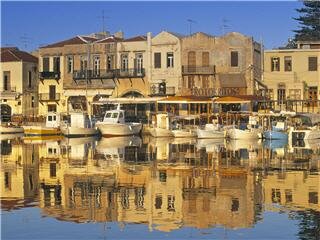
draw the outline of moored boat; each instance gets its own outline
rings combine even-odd
[[[49,112],[46,117],[46,122],[44,123],[32,123],[32,125],[26,125],[22,126],[24,130],[25,135],[30,136],[42,136],[57,135],[61,134],[60,128],[60,115],[53,112]]]
[[[204,128],[205,129],[198,128],[197,131],[197,137],[200,139],[210,138],[215,139],[215,138],[219,139],[220,138],[224,138],[225,136],[225,132],[222,127],[216,124],[206,124]]]
[[[96,127],[98,128],[102,135],[103,136],[107,137],[112,136],[123,136],[136,135],[140,133],[142,128],[142,124],[141,123],[129,122],[125,122],[125,111],[120,109],[120,108],[119,104],[116,110],[114,110],[106,111],[105,115],[102,122],[101,121],[96,123]]]
[[[98,134],[98,130],[94,127],[93,121],[91,120],[87,114],[78,112],[72,112],[74,113],[70,113],[70,121],[63,121],[60,127],[62,134],[67,137],[80,137],[93,136]]]

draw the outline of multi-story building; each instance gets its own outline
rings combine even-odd
[[[268,88],[268,94],[270,99],[276,101],[275,108],[284,108],[287,102],[293,102],[293,110],[296,104],[298,112],[303,107],[315,107],[320,104],[318,101],[320,97],[320,78],[319,63],[320,53],[319,42],[314,42],[310,43],[306,42],[298,42],[298,48],[294,49],[282,49],[266,50],[264,53],[264,73],[263,82]]]
[[[38,88],[38,59],[29,53],[22,51],[15,47],[1,48],[1,77],[0,88],[1,110],[1,114],[4,115],[21,114],[26,116],[29,115],[37,115],[37,104],[38,98],[37,94]]]
[[[182,74],[181,95],[211,96],[232,95],[249,95],[256,94],[258,89],[266,87],[261,82],[261,45],[256,42],[252,38],[236,32],[232,32],[220,37],[213,36],[199,32],[181,39],[181,52]]]

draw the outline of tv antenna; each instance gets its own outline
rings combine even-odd
[[[189,30],[190,36],[192,33],[192,24],[196,24],[197,22],[192,19],[187,19],[187,20],[189,23]]]
[[[224,19],[223,17],[222,22],[221,28],[223,36],[226,32],[226,30],[230,28],[230,25],[228,24],[229,22],[229,20],[225,18]]]
[[[24,47],[24,50],[26,50],[28,45],[30,42],[31,38],[28,37],[27,34],[24,33],[23,36],[20,37],[20,40]]]
[[[102,12],[101,16],[97,17],[100,18],[102,21],[102,32],[105,32],[106,31],[105,22],[106,19],[109,19],[109,17],[105,15],[105,13],[103,9]]]

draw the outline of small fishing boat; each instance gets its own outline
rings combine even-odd
[[[226,136],[231,139],[258,139],[262,138],[262,133],[263,131],[261,127],[257,124],[257,120],[255,117],[251,116],[249,116],[249,122],[246,129],[243,129],[237,128],[234,126],[231,128],[227,130]]]
[[[94,126],[93,120],[89,118],[88,114],[81,112],[74,112],[69,114],[70,118],[66,121],[62,121],[60,128],[63,135],[67,137],[80,137],[93,136],[98,134],[98,131]]]
[[[46,119],[45,123],[41,122],[42,123],[32,123],[32,125],[26,125],[22,126],[24,130],[25,135],[28,136],[44,136],[57,135],[61,134],[60,127],[60,115],[54,112],[49,112],[46,117]]]
[[[206,124],[204,128],[205,129],[198,128],[197,131],[197,135],[199,139],[204,139],[208,138],[217,139],[224,138],[225,136],[225,132],[221,125],[217,124]]]
[[[19,133],[23,133],[24,131],[23,127],[18,126],[8,122],[9,123],[5,123],[1,122],[0,127],[0,133],[3,134],[10,134]]]
[[[120,109],[120,104],[118,104],[117,109],[108,111],[106,111],[105,115],[102,122],[100,121],[96,123],[96,127],[100,130],[101,134],[106,137],[115,136],[123,136],[136,135],[140,133],[142,128],[142,124],[141,123],[131,122],[125,122],[125,111]]]

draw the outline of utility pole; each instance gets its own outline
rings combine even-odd
[[[222,33],[222,35],[224,35],[226,31],[226,28],[227,30],[230,26],[228,24],[229,21],[225,18],[223,18],[222,21],[221,29]]]
[[[189,22],[189,33],[191,36],[192,32],[192,24],[198,23],[197,22],[191,19],[187,19],[187,22]]]

